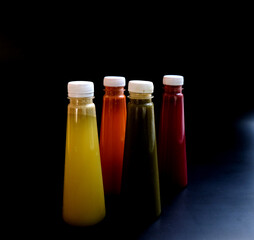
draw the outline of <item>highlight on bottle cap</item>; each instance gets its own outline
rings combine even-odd
[[[105,76],[104,79],[103,84],[104,86],[113,87],[123,87],[127,84],[126,83],[125,77],[117,76]]]
[[[129,92],[140,93],[153,93],[154,87],[153,82],[149,81],[137,80],[131,80],[130,82],[129,80],[128,86],[128,90]]]
[[[90,81],[72,81],[68,83],[68,97],[77,97],[75,98],[84,97],[93,97],[94,95],[94,83]]]
[[[163,84],[165,85],[178,86],[182,86],[184,82],[184,77],[180,75],[164,75],[163,80]]]

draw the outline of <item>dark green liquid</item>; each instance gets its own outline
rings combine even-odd
[[[154,112],[154,106],[151,99],[131,99],[128,104],[126,132],[124,158],[123,166],[122,189],[122,193],[124,205],[127,215],[130,215],[137,220],[141,219],[148,220],[154,219],[160,215],[161,211],[158,168],[157,157],[157,151]]]

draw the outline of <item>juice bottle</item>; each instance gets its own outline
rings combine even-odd
[[[106,195],[119,195],[121,189],[122,167],[123,162],[124,146],[125,137],[126,119],[126,98],[124,94],[125,78],[123,77],[109,76],[104,78],[105,94],[103,98],[102,116],[101,120],[100,141],[100,147],[102,170],[104,189]]]
[[[94,86],[92,82],[82,81],[74,81],[68,83],[68,94],[70,101],[68,108],[66,146],[64,183],[63,206],[63,217],[64,221],[71,225],[82,226],[94,225],[102,220],[105,215],[105,207],[103,185],[101,168],[99,147],[95,106],[93,102],[94,90]]]
[[[187,168],[186,155],[185,132],[184,109],[184,101],[182,92],[183,78],[182,76],[174,75],[165,75],[163,78],[164,89],[160,121],[158,150],[159,162],[160,180],[162,192],[170,195],[170,191],[181,189],[187,185]]]
[[[143,81],[135,80],[129,82],[128,87],[130,101],[128,102],[127,116],[126,137],[125,144],[123,168],[122,186],[123,208],[126,209],[126,214],[134,220],[138,222],[147,222],[153,220],[160,215],[161,209],[158,168],[155,124],[154,111],[154,106],[152,101],[153,83],[148,81]]]

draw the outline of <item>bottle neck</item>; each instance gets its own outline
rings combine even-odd
[[[182,86],[176,86],[164,85],[164,92],[166,93],[173,94],[182,93],[182,88],[183,90]]]
[[[153,98],[152,94],[148,93],[140,93],[128,92],[131,94],[128,96],[131,102],[141,103],[145,103],[152,102],[152,98]]]
[[[88,104],[93,103],[93,101],[94,97],[85,97],[79,98],[69,97],[70,103],[71,105],[75,105],[78,106]]]
[[[129,96],[130,99],[149,99],[153,98],[152,94],[148,93],[141,93],[129,92],[130,95]]]
[[[105,95],[113,96],[124,95],[124,91],[125,91],[124,87],[111,87],[105,86]]]

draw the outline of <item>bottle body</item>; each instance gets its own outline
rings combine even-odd
[[[64,178],[63,214],[63,219],[68,223],[72,225],[85,226],[96,224],[104,218],[105,214],[105,207],[103,186],[101,169],[98,136],[95,106],[91,98],[70,98],[70,102],[68,106],[67,128],[66,143],[65,171]]]
[[[100,136],[100,149],[102,169],[104,188],[105,194],[110,195],[119,195],[121,190],[122,169],[124,149],[125,134],[126,122],[126,98],[124,94],[124,87],[105,87],[105,94],[103,97],[103,102],[101,123]]]
[[[135,99],[130,96],[130,101],[128,104],[127,118],[126,135],[124,155],[122,187],[122,191],[124,207],[129,215],[133,216],[137,221],[142,220],[148,221],[154,219],[160,215],[161,211],[158,168],[157,155],[156,134],[155,129],[154,106],[151,100],[151,97],[146,99]]]
[[[165,85],[164,88],[163,97],[160,120],[159,137],[159,145],[158,149],[159,165],[161,187],[166,194],[173,190],[177,190],[182,188],[187,185],[187,169],[186,154],[185,131],[184,108],[184,99],[181,86],[173,86]]]

